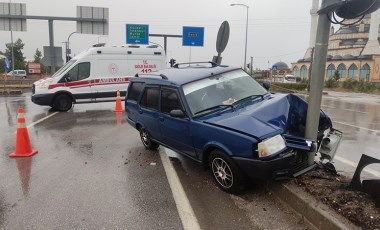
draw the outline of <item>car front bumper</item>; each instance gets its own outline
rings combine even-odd
[[[54,94],[33,94],[31,97],[32,102],[38,105],[51,105],[52,103],[52,99],[53,101]]]
[[[264,180],[271,179],[279,180],[292,178],[294,174],[308,167],[307,163],[308,162],[297,156],[298,152],[292,151],[273,159],[268,160],[250,159],[238,157],[231,157],[234,161],[243,172],[251,179],[260,179]]]

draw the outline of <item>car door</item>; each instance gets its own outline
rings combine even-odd
[[[90,78],[91,65],[90,62],[81,62],[72,67],[65,75],[65,76],[59,81],[65,83],[65,87],[68,87],[73,95],[77,102],[86,101],[87,101],[93,98],[93,93],[92,86],[93,82]]]
[[[163,142],[169,146],[181,152],[189,155],[195,157],[196,155],[194,150],[192,136],[190,128],[190,121],[188,117],[178,118],[180,117],[173,117],[170,115],[170,111],[175,110],[180,110],[184,111],[179,95],[177,90],[172,88],[161,88],[161,104],[159,120],[161,134],[163,138]]]
[[[140,114],[139,117],[139,121],[152,137],[154,139],[158,141],[162,141],[162,139],[160,135],[159,118],[159,87],[157,86],[151,85],[147,85],[144,90],[143,94],[140,100],[140,107],[138,113]]]

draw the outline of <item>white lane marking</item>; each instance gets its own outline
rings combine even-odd
[[[358,164],[358,163],[353,162],[349,160],[339,156],[335,156],[335,158],[334,159],[339,161],[343,163],[353,167],[354,168],[356,168]],[[366,168],[362,171],[364,171],[377,177],[380,177],[380,172],[370,169]]]
[[[57,112],[55,112],[43,118],[28,125],[27,128],[29,128],[47,119],[59,113]]]
[[[332,122],[335,123],[336,123],[344,125],[349,126],[356,128],[370,131],[376,133],[380,134],[380,130],[376,130],[370,129],[363,127],[358,126],[342,122],[334,121]]]
[[[182,224],[185,230],[201,230],[200,226],[188,199],[176,172],[167,155],[164,149],[160,148],[159,152],[169,184],[173,195]]]

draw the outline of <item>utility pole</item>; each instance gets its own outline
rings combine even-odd
[[[308,74],[308,84],[307,91],[310,92],[311,81],[311,77],[313,64],[314,48],[316,47],[312,47],[311,50],[310,64]]]
[[[314,49],[315,57],[312,63],[313,67],[311,77],[309,100],[306,124],[305,137],[315,140],[317,139],[318,128],[319,124],[320,112],[324,79],[326,66],[326,61],[328,46],[329,32],[331,23],[328,18],[331,18],[332,13],[330,12],[325,15],[321,15],[318,19],[317,35],[316,39],[315,50]],[[315,151],[311,152],[308,152],[308,165],[314,165]],[[323,0],[322,3],[326,1],[329,0]]]

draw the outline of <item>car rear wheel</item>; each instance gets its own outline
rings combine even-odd
[[[209,160],[209,167],[211,171],[212,176],[217,185],[224,191],[230,193],[235,194],[239,193],[243,191],[245,187],[245,180],[244,176],[240,170],[229,157],[225,155],[221,150],[215,150],[211,152]]]
[[[65,112],[71,109],[72,107],[72,103],[73,103],[72,99],[69,95],[63,94],[62,95],[58,95],[54,100],[54,105],[53,107],[58,110],[62,112]]]
[[[140,128],[140,137],[143,144],[147,149],[154,150],[158,148],[159,146],[159,144],[158,144],[152,140],[150,135],[148,131],[146,129],[142,128]]]

